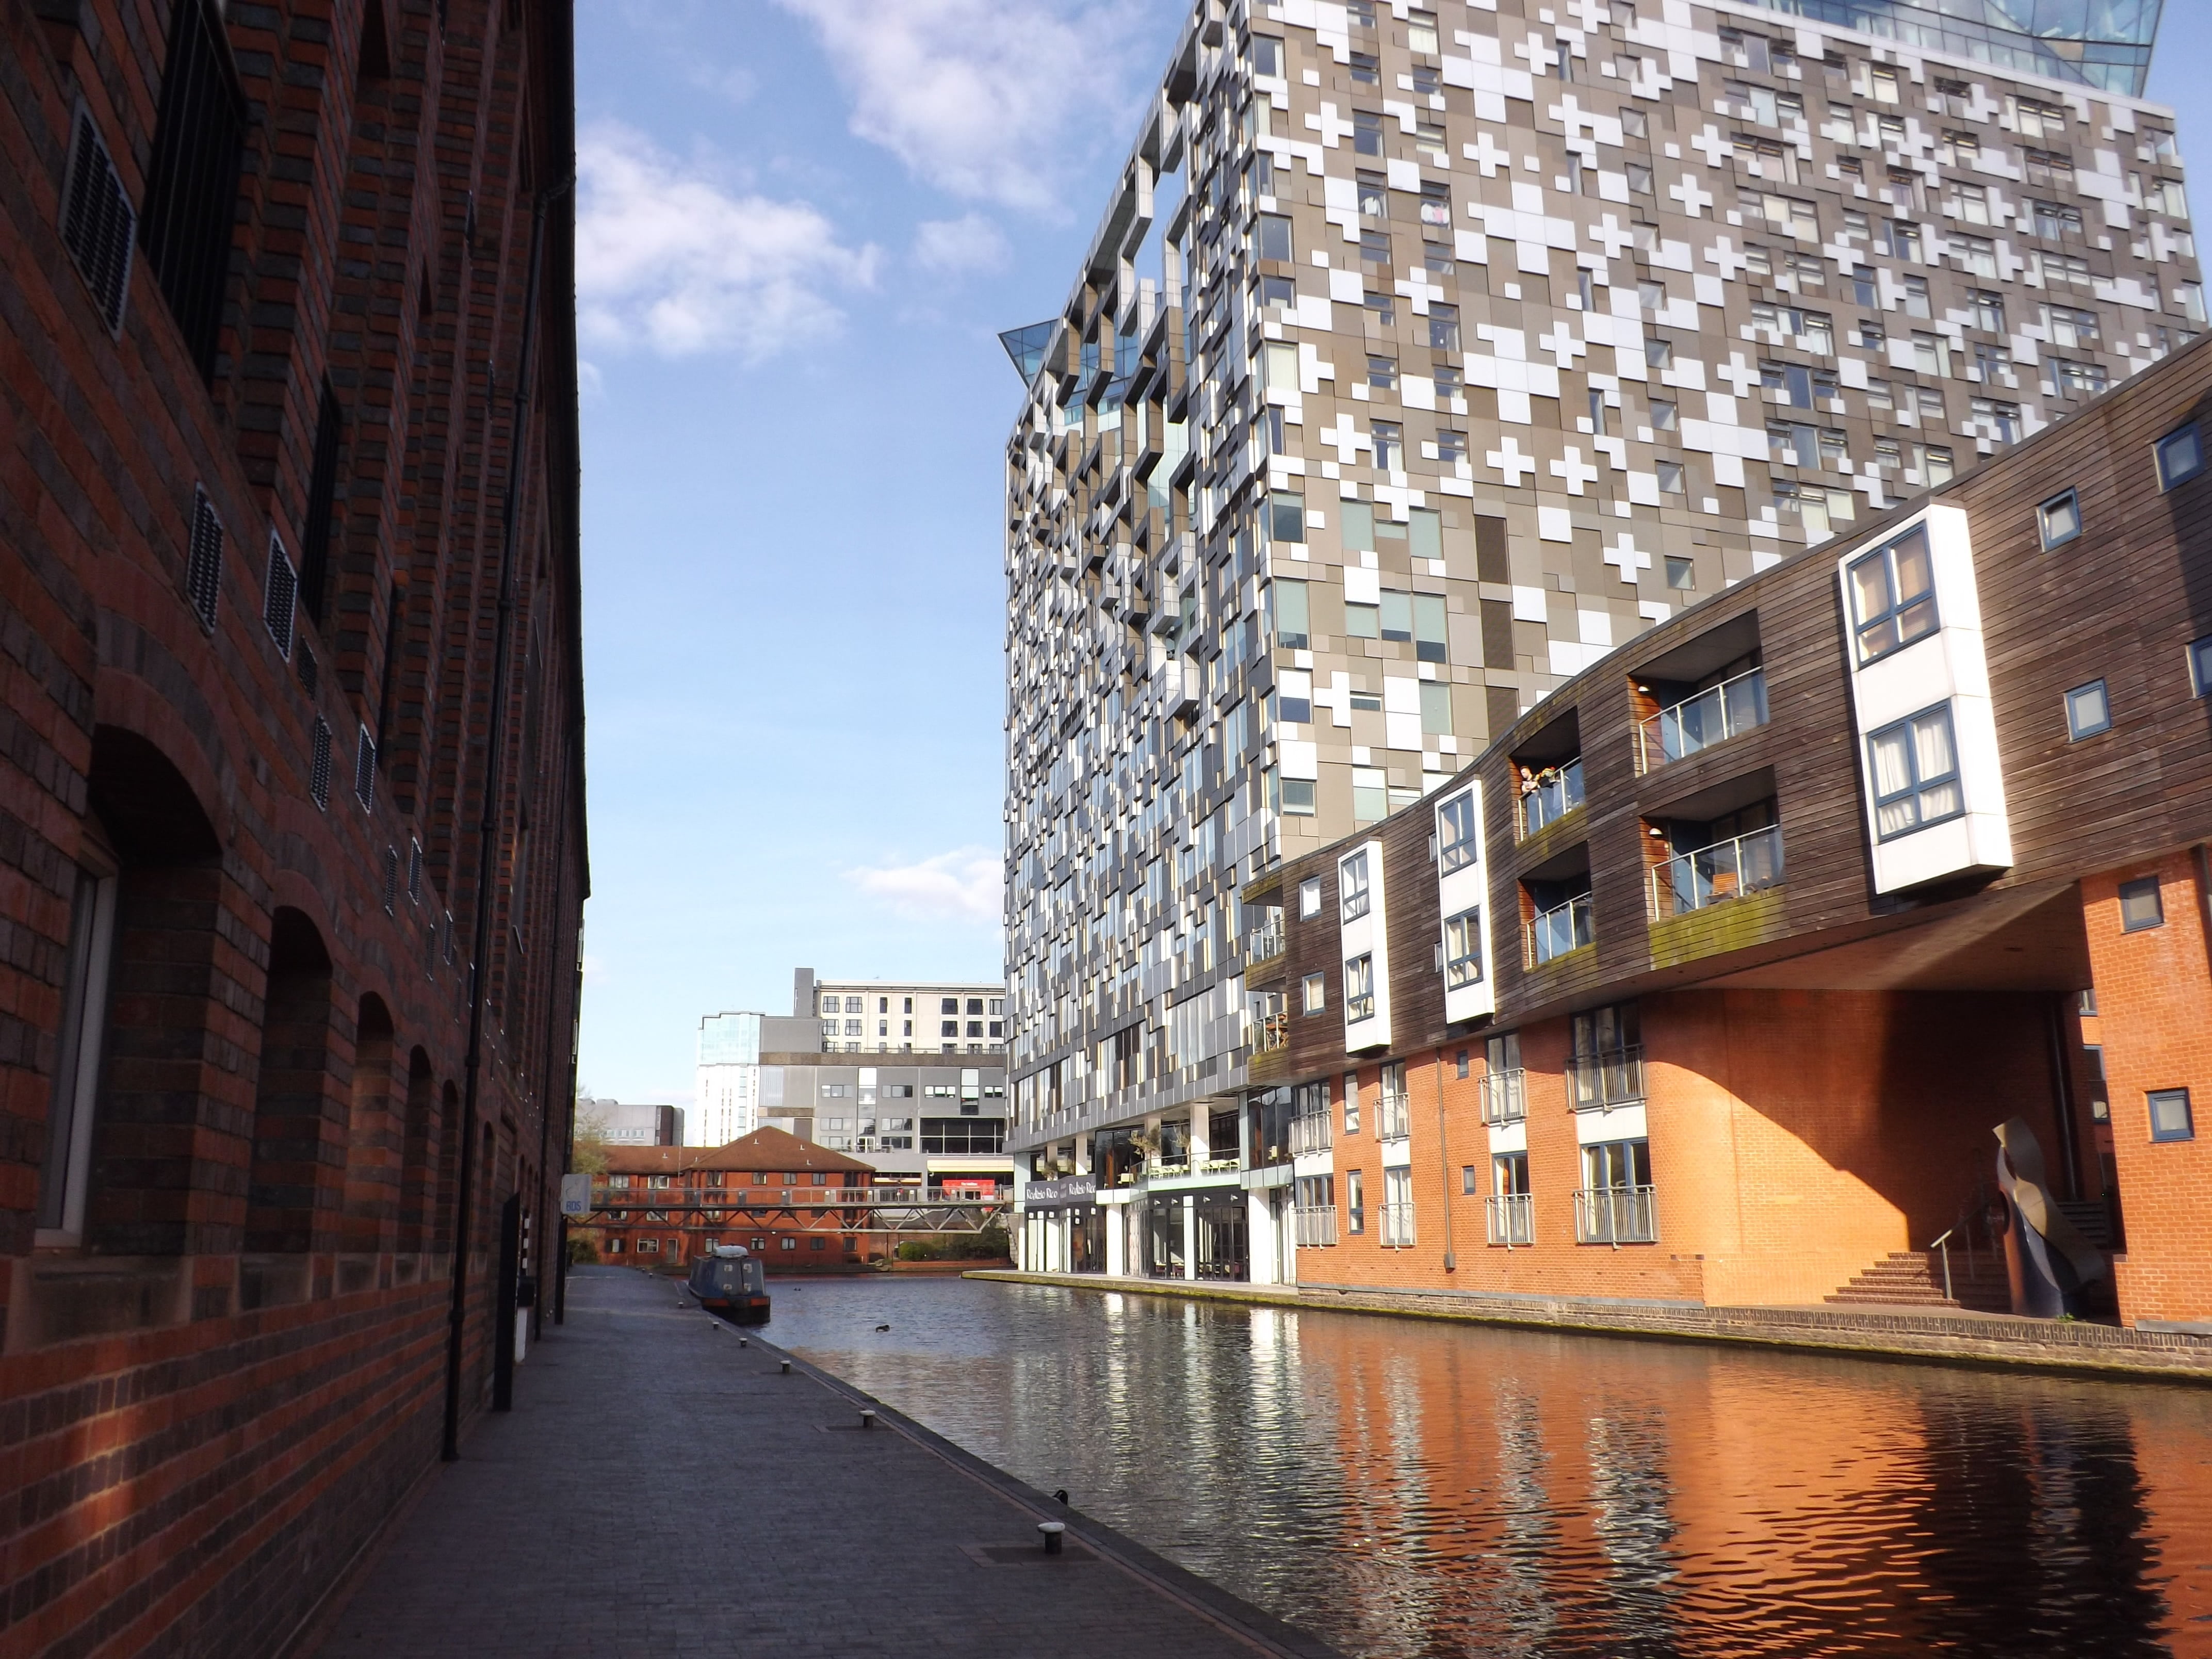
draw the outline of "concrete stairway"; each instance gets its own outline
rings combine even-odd
[[[1980,1252],[1971,1270],[1965,1252],[1954,1252],[1951,1261],[1952,1297],[1943,1295],[1941,1261],[1934,1251],[1896,1252],[1870,1266],[1825,1300],[1831,1304],[1925,1307],[1931,1311],[1962,1308],[1984,1312],[2003,1313],[2010,1310],[2009,1290],[2002,1264],[1987,1252]]]

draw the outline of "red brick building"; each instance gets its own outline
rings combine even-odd
[[[770,1273],[843,1269],[883,1255],[885,1246],[854,1230],[869,1217],[866,1207],[836,1207],[836,1197],[870,1188],[876,1174],[872,1166],[772,1127],[764,1127],[719,1148],[617,1147],[607,1150],[607,1171],[593,1183],[598,1212],[591,1228],[602,1260],[617,1265],[680,1268],[711,1243],[744,1245],[763,1256]]]
[[[398,0],[222,7],[210,0],[0,0],[0,1471],[1,1651],[275,1654],[469,1418],[509,1389],[517,1286],[543,1271],[570,1130],[579,917],[586,887],[574,409],[571,20],[559,1]]]

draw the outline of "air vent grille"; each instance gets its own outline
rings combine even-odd
[[[289,659],[295,641],[295,612],[298,587],[296,574],[280,539],[272,533],[270,543],[264,589],[264,619],[282,657]]]
[[[215,625],[221,588],[225,532],[204,489],[196,487],[189,533],[185,586],[188,599],[204,628],[211,629]]]
[[[399,860],[396,848],[387,847],[384,854],[384,895],[383,908],[388,915],[395,910],[398,884]]]
[[[327,723],[319,715],[313,723],[313,746],[309,786],[311,796],[319,809],[327,810],[332,768],[332,732]]]
[[[317,691],[319,682],[319,664],[313,652],[304,640],[297,642],[295,666],[301,685],[311,698]]]
[[[136,231],[137,217],[112,159],[88,112],[81,107],[77,111],[62,229],[64,240],[93,295],[110,334],[119,334],[124,318]]]
[[[419,841],[410,841],[408,864],[406,890],[410,903],[420,903],[422,893],[422,855]]]
[[[364,726],[360,728],[357,741],[354,783],[354,792],[364,811],[374,811],[377,771],[377,750],[368,728]]]

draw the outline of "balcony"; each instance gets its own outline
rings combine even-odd
[[[1533,969],[1574,951],[1594,943],[1592,899],[1589,894],[1580,894],[1548,910],[1537,911],[1527,927],[1527,965]]]
[[[1638,770],[1648,773],[1668,763],[1681,760],[1768,720],[1763,669],[1754,668],[1668,708],[1640,722],[1638,729]]]
[[[1525,1070],[1519,1068],[1487,1073],[1480,1082],[1480,1115],[1484,1125],[1499,1127],[1522,1121],[1526,1118]]]
[[[1584,804],[1583,772],[1579,757],[1560,766],[1534,774],[1525,773],[1519,805],[1521,838],[1531,836]]]
[[[1569,1062],[1574,1092],[1573,1103],[1576,1109],[1595,1108],[1604,1111],[1642,1102],[1644,1098],[1644,1052],[1640,1045],[1629,1045],[1594,1054],[1577,1054]]]
[[[1492,1195],[1486,1199],[1488,1243],[1510,1248],[1533,1243],[1532,1195],[1526,1194]]]
[[[1248,936],[1245,951],[1246,966],[1249,966],[1272,960],[1283,953],[1286,947],[1286,932],[1279,921],[1258,929]]]
[[[1378,1139],[1384,1141],[1407,1139],[1410,1132],[1410,1113],[1408,1098],[1406,1095],[1385,1090],[1380,1097],[1376,1131]]]
[[[1288,1040],[1289,1016],[1282,1012],[1262,1015],[1255,1023],[1256,1027],[1254,1050],[1255,1054],[1267,1054],[1286,1048]]]
[[[1381,1207],[1381,1243],[1384,1249],[1412,1248],[1416,1243],[1414,1206],[1410,1200],[1395,1203],[1386,1202]]]
[[[1651,1185],[1577,1191],[1575,1197],[1577,1243],[1613,1244],[1656,1242],[1656,1193]]]
[[[1328,1246],[1337,1243],[1337,1212],[1333,1206],[1298,1206],[1294,1210],[1295,1241],[1299,1247]]]
[[[1290,1127],[1290,1148],[1293,1158],[1329,1152],[1332,1146],[1332,1120],[1330,1115],[1325,1112],[1292,1118]]]
[[[1784,878],[1784,854],[1778,824],[1666,860],[1651,871],[1652,919],[1661,921],[1778,885]]]

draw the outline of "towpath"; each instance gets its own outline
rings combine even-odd
[[[327,1618],[319,1659],[477,1659],[500,1654],[538,1659],[927,1659],[927,1656],[1212,1656],[1296,1655],[1323,1659],[1332,1651],[884,1409],[874,1429],[858,1427],[864,1396],[772,1346],[697,1311],[675,1284],[623,1269],[591,1267],[571,1276],[566,1324],[532,1351],[518,1374],[515,1410],[478,1421],[459,1462],[437,1472]],[[1047,1518],[1066,1523],[1066,1551],[1048,1559],[1036,1528]]]

